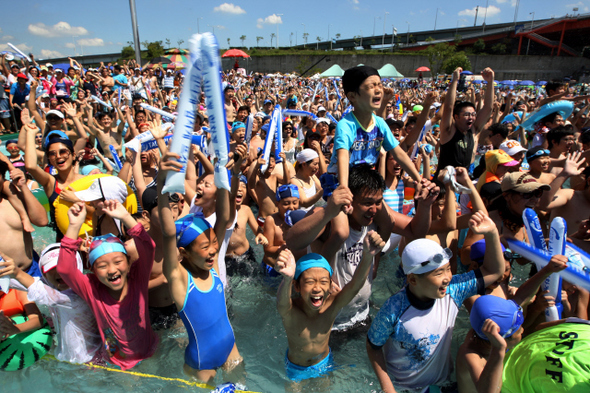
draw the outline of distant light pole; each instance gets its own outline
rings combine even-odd
[[[206,25],[211,28],[212,28],[212,31],[215,36],[214,26],[215,27],[214,25],[213,25]]]
[[[433,30],[436,30],[437,19],[438,13],[439,8],[436,9],[435,19],[434,28]]]
[[[532,15],[531,27],[531,31],[532,31],[534,23],[534,20],[535,12],[532,12],[528,14],[531,15]],[[530,46],[530,38],[528,39],[526,55],[528,55]]]
[[[407,25],[408,23],[407,38],[407,43],[405,44],[409,45],[410,28],[410,23],[406,21]]]
[[[292,42],[293,32],[291,32],[290,35],[290,46],[292,46]]]
[[[482,32],[485,32],[485,27],[487,15],[489,0],[486,0],[486,4],[484,16],[483,27]]]
[[[329,24],[328,27],[328,41],[330,41],[330,50],[332,50],[332,43],[330,35],[330,30],[331,24]]]
[[[360,36],[360,47],[362,47],[362,43],[363,35],[362,30],[360,30],[361,35]]]
[[[384,16],[383,34],[382,39],[382,48],[384,45],[385,32],[386,18],[387,14],[389,14],[389,12],[385,11]]]
[[[279,23],[277,23],[277,50],[279,47]],[[280,17],[284,15],[282,14],[276,14],[276,16]]]
[[[306,36],[306,25],[303,23],[300,24],[303,25],[304,29],[303,37],[304,39],[304,49],[306,46],[307,41]]]
[[[395,42],[395,38],[397,31],[397,30],[393,24],[392,26],[392,51],[393,53]]]

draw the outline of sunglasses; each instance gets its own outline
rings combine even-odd
[[[511,328],[506,331],[503,335],[502,337],[505,338],[510,336],[514,333],[519,330],[524,321],[523,309],[519,305],[518,310],[517,309],[514,314]]]
[[[106,243],[117,243],[123,245],[124,245],[122,241],[117,237],[111,234],[107,234],[109,235],[97,236],[99,237],[94,237],[90,245],[90,251],[100,246],[101,244]]]
[[[293,130],[293,128],[291,127],[286,127],[283,129],[288,130]]]
[[[50,121],[54,121],[63,120],[60,117],[56,116],[48,116],[47,115],[46,120]]]
[[[531,192],[523,193],[517,193],[524,199],[530,199],[534,197],[537,198],[541,198],[543,191],[542,189],[538,189]]]
[[[59,156],[61,158],[66,158],[70,156],[71,155],[71,151],[68,149],[61,149],[58,151],[50,151],[47,153],[49,159],[58,157]]]
[[[9,146],[11,147],[6,147],[6,150],[19,150],[19,147],[17,146]]]

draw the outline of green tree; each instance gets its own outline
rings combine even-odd
[[[434,77],[440,73],[442,69],[444,61],[454,55],[457,47],[447,44],[449,43],[438,43],[430,46],[421,52],[428,58],[430,66],[431,71],[431,75]]]
[[[335,35],[335,37],[337,40],[340,39],[341,35],[342,34],[338,33]]]
[[[432,42],[436,40],[432,37],[430,36],[424,41],[428,42]]]
[[[246,35],[243,35],[238,38],[240,39],[242,43],[242,47],[244,47],[244,42],[246,39]]]
[[[166,48],[170,48],[171,44],[171,40],[168,38],[165,39]]]
[[[477,54],[477,53],[481,53],[485,51],[485,47],[486,47],[484,40],[480,38],[473,44],[473,52]]]
[[[458,67],[464,68],[462,70],[471,70],[472,66],[470,61],[464,52],[456,52],[445,60],[442,67],[445,73],[452,74],[454,70]]]
[[[263,38],[262,36],[257,36],[256,38],[257,48],[259,45],[259,41],[264,39]]]
[[[133,47],[129,45],[122,48],[121,57],[123,59],[133,59],[135,56],[135,51]]]
[[[316,50],[320,49],[319,48],[319,43],[322,39],[322,37],[318,36],[315,38],[317,39]]]
[[[271,33],[270,37],[271,39],[271,41],[270,46],[273,47],[273,43],[272,45],[273,40],[276,36],[275,33]]]
[[[504,54],[506,53],[507,47],[504,43],[498,43],[491,47],[492,54],[493,53],[499,55]]]
[[[462,41],[462,36],[460,34],[456,34],[454,38],[454,41],[455,45],[459,45]]]
[[[164,53],[164,48],[162,45],[162,41],[154,41],[156,42],[152,42],[147,45],[147,56],[150,60],[151,59],[162,56]]]
[[[308,41],[309,33],[305,33],[303,34],[304,44],[305,42],[304,46],[305,48],[305,44],[306,45]]]
[[[147,49],[149,44],[150,44],[150,42],[146,40],[142,42],[140,42],[141,47],[142,45],[144,49]]]
[[[228,48],[231,46],[230,42],[230,38],[227,38]]]
[[[177,40],[178,47],[180,50],[181,45],[185,42],[184,41],[183,39],[178,39],[180,40]]]

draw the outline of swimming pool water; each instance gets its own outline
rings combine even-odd
[[[272,393],[285,391],[288,381],[285,376],[284,363],[287,340],[280,317],[276,310],[276,288],[281,279],[269,280],[257,275],[253,277],[230,277],[230,293],[227,300],[231,323],[235,333],[237,346],[244,359],[246,376],[243,382],[249,391]],[[110,393],[127,392],[204,392],[209,390],[188,386],[176,381],[168,381],[69,364],[45,358],[25,370],[14,372],[0,372],[0,392],[31,392],[39,393],[76,392],[85,393],[106,391]],[[311,381],[300,391],[307,392],[379,392],[380,387],[368,360],[365,348],[366,329],[351,333],[333,334],[330,341],[336,364],[341,367],[331,373],[329,378]],[[183,374],[184,351],[189,339],[181,322],[177,327],[157,333],[161,340],[157,353],[129,371],[171,378],[189,379]],[[371,316],[374,317],[385,300],[401,288],[402,280],[395,273],[399,263],[399,257],[387,256],[381,260],[377,277],[374,281],[371,302]],[[460,312],[453,335],[452,356],[454,357],[470,326],[464,306]],[[54,232],[47,228],[37,228],[34,234],[35,249],[39,252],[48,244],[54,241]],[[523,267],[515,267],[516,285],[520,285],[524,272]],[[214,384],[226,383],[226,377],[219,372]],[[255,250],[258,262],[262,259],[262,248],[257,246]],[[254,245],[252,233],[248,228],[248,238]]]

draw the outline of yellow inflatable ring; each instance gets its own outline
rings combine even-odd
[[[69,220],[67,215],[68,209],[72,206],[71,202],[62,201],[60,195],[54,202],[55,212],[55,218],[58,229],[63,233],[66,232],[69,225]],[[81,191],[89,188],[95,179],[103,177],[112,176],[105,174],[98,174],[96,175],[90,175],[71,183],[69,187],[75,191]],[[137,199],[135,194],[131,188],[126,184],[128,195],[124,205],[131,215],[137,212]],[[79,232],[79,236],[82,237],[87,233],[92,236],[94,232],[92,225],[92,215],[88,214],[86,219]]]

